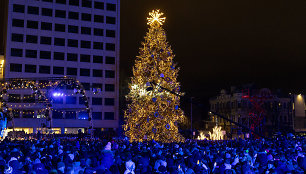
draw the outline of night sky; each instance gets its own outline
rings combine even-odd
[[[182,91],[186,93],[186,99],[192,95],[197,102],[201,103],[203,107],[199,108],[198,116],[203,116],[202,110],[207,111],[209,97],[215,96],[223,88],[228,89],[233,85],[240,85],[248,83],[253,83],[260,87],[266,87],[272,89],[281,89],[286,93],[306,93],[306,0],[300,0],[215,0],[121,0],[120,67],[120,77],[121,97],[128,92],[126,89],[129,78],[132,74],[132,67],[139,50],[140,44],[148,29],[146,18],[152,9],[160,9],[167,18],[163,27],[167,33],[167,38],[176,56],[174,60],[181,69],[179,77],[182,87]],[[187,101],[182,101],[182,106],[188,113],[189,105]]]
[[[121,55],[120,59],[121,77],[121,85],[126,85],[127,79],[132,73],[132,67],[141,42],[147,31],[146,18],[151,10],[160,8],[167,18],[163,27],[167,33],[167,38],[176,56],[174,60],[181,69],[179,76],[182,87],[182,91],[186,92],[186,96],[193,96],[199,101],[207,105],[209,97],[216,95],[223,88],[229,89],[231,85],[240,85],[248,83],[253,83],[260,87],[265,87],[273,89],[280,89],[284,92],[305,93],[306,83],[306,1],[302,0],[255,0],[251,1],[241,0],[197,0],[193,1],[179,0],[121,0]]]

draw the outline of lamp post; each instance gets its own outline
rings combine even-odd
[[[191,116],[191,136],[193,140],[193,116],[192,109],[193,111],[192,106],[192,101],[193,97],[189,98],[191,99],[191,108],[190,112]]]

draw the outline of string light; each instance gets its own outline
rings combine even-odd
[[[165,17],[160,17],[164,14],[154,9],[149,15],[148,20],[149,30],[147,33],[140,49],[140,55],[136,58],[134,67],[133,68],[133,76],[129,85],[130,92],[126,97],[130,102],[127,109],[124,114],[126,124],[124,125],[125,135],[129,138],[131,142],[135,141],[139,142],[152,140],[169,143],[172,142],[180,142],[184,141],[184,137],[179,134],[178,123],[184,122],[186,118],[183,111],[179,108],[180,102],[180,95],[184,94],[180,92],[180,84],[177,79],[179,69],[174,67],[173,60],[174,56],[170,46],[167,41],[165,31],[161,26],[165,21]],[[174,90],[174,93],[169,92]]]
[[[56,89],[60,87],[67,86],[67,84],[74,86],[78,88],[77,93],[65,94],[61,93],[60,97],[76,96],[78,92],[83,98],[85,100],[86,108],[79,108],[75,113],[86,111],[90,113],[89,103],[88,101],[88,97],[86,97],[86,92],[83,87],[81,83],[77,80],[70,79],[66,77],[62,80],[58,80],[54,82],[50,81],[37,83],[35,80],[21,79],[15,79],[8,81],[10,82],[1,83],[0,97],[0,102],[1,106],[7,107],[14,109],[13,112],[16,112],[16,109],[21,109],[25,108],[29,109],[35,107],[42,107],[44,104],[43,109],[39,109],[35,108],[35,111],[23,111],[20,113],[27,114],[33,114],[38,113],[42,113],[48,111],[52,111],[64,113],[63,108],[55,109],[53,107],[53,99],[47,97],[46,93],[46,89]],[[8,92],[10,90],[14,91],[15,90],[21,90],[29,89],[35,92],[34,94],[21,96],[18,94],[19,96],[10,95]],[[30,102],[35,101],[35,103],[23,104],[13,104],[7,105],[7,103],[11,103],[18,102],[22,103],[23,102]],[[92,126],[91,115],[92,114],[88,114],[91,122]],[[96,93],[102,91],[98,89]],[[8,95],[8,100],[5,99],[7,95]]]

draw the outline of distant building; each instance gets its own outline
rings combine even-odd
[[[0,50],[5,55],[0,57],[0,72],[3,72],[0,76],[6,79],[13,78],[36,78],[59,77],[67,76],[75,78],[81,82],[85,89],[88,97],[95,129],[100,130],[114,129],[118,128],[119,108],[119,72],[120,20],[120,0],[1,0],[1,18],[0,23],[2,24]],[[54,108],[67,108],[63,110],[53,112],[53,128],[56,133],[77,133],[78,128],[84,130],[88,128],[88,124],[86,112],[73,110],[68,108],[77,108],[83,104],[80,97],[68,96],[63,97],[61,102],[54,104]],[[21,99],[28,95],[22,93],[20,94],[10,94],[9,98],[19,99],[15,103],[11,101],[10,106],[13,110],[14,115],[15,127],[28,133],[36,132],[38,128],[42,126],[42,120],[40,115],[36,112],[35,108],[23,107]],[[71,93],[72,89],[67,89],[66,93]],[[93,92],[93,88],[101,92]],[[1,61],[5,62],[4,67]]]
[[[293,111],[293,115],[295,122],[294,127],[295,131],[300,132],[306,132],[306,121],[305,112],[306,108],[305,103],[305,96],[301,94],[297,95],[292,95],[292,99],[293,103],[292,102]]]
[[[292,132],[295,130],[305,128],[305,101],[302,95],[292,95],[283,96],[266,88],[258,89],[246,89],[236,90],[236,88],[232,87],[230,93],[223,89],[218,96],[210,99],[210,108],[211,112],[216,113],[234,121],[247,127],[254,127],[255,130],[267,136],[275,132]],[[219,117],[213,116],[210,124],[219,124],[229,133],[239,135],[246,131],[230,123]]]

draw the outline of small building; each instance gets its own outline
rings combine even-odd
[[[231,120],[254,130],[266,136],[270,136],[276,132],[293,132],[304,129],[306,127],[305,120],[305,101],[303,95],[283,95],[266,88],[257,89],[251,88],[237,89],[233,86],[230,91],[221,90],[219,95],[210,99],[210,111],[219,115],[221,115]],[[227,133],[231,135],[240,135],[249,131],[233,124],[217,116],[212,116],[212,123],[216,123],[223,126]]]

